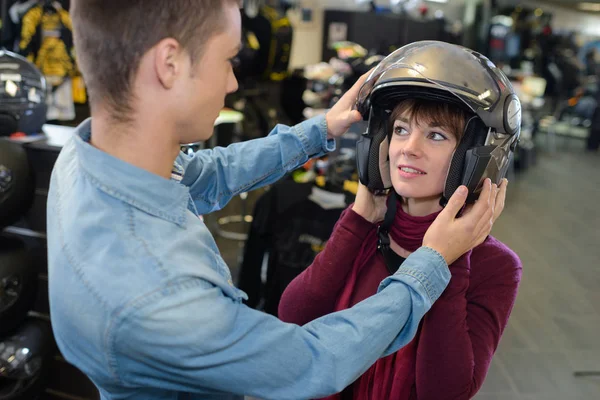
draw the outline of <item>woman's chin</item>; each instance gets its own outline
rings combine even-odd
[[[416,185],[411,183],[401,182],[392,182],[393,188],[397,194],[404,198],[417,198],[422,197],[428,193],[428,192],[432,192],[420,185]]]
[[[431,200],[438,200],[441,198],[442,192],[438,190],[428,190],[427,188],[419,187],[415,187],[415,185],[407,184],[403,184],[393,183],[394,191],[400,196],[405,199],[424,200],[424,201]]]

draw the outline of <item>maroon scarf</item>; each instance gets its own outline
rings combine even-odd
[[[397,352],[379,360],[362,376],[353,385],[353,398],[364,400],[370,399],[405,400],[411,396],[410,391],[414,380],[415,366],[405,365],[405,368],[395,368],[396,360],[399,357],[415,360],[416,356],[416,345],[414,341]],[[408,251],[415,252],[422,244],[423,238],[427,230],[440,212],[437,212],[424,217],[414,217],[403,211],[401,202],[395,196],[391,196],[389,201],[398,201],[396,215],[389,232],[390,236],[399,246]],[[362,269],[372,263],[377,251],[378,232],[374,229],[365,239],[347,280],[346,284],[336,302],[335,311],[346,309],[352,306],[351,299],[358,283],[357,279]],[[327,400],[341,400],[342,396],[339,394],[325,398]]]
[[[389,201],[398,201],[395,218],[390,229],[389,236],[401,247],[410,252],[416,251],[422,244],[423,239],[426,232],[437,216],[439,212],[434,213],[423,217],[418,217],[412,216],[403,211],[401,201],[392,196]],[[342,291],[336,303],[335,311],[346,309],[352,306],[350,303],[352,294],[355,290],[357,278],[362,270],[373,258],[377,251],[377,244],[378,240],[377,231],[373,230],[365,239],[347,280],[346,285]]]

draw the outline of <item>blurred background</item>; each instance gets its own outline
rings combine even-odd
[[[523,107],[521,140],[508,176],[510,182],[506,209],[491,233],[512,248],[523,261],[524,274],[517,302],[484,384],[475,398],[485,400],[600,399],[600,130],[598,75],[600,71],[600,1],[402,0],[246,0],[243,9],[243,47],[236,72],[241,89],[228,97],[209,142],[185,144],[181,149],[191,155],[198,150],[266,136],[277,123],[295,124],[329,109],[357,79],[394,50],[418,40],[438,40],[467,46],[484,54],[505,71],[518,93]],[[72,134],[72,128],[89,116],[88,98],[73,51],[68,1],[1,0],[0,73],[0,194],[17,174],[28,179],[10,205],[0,209],[0,361],[8,348],[29,350],[20,367],[28,373],[12,375],[0,368],[0,399],[98,399],[95,386],[63,359],[52,338],[47,298],[45,207],[50,172],[64,141]],[[240,288],[249,294],[248,306],[276,315],[281,292],[323,249],[342,210],[353,201],[357,186],[355,144],[366,126],[359,122],[339,141],[336,152],[310,162],[272,186],[236,197],[224,210],[204,217]]]

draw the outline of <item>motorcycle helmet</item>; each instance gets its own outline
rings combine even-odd
[[[382,194],[392,187],[388,164],[389,137],[391,133],[389,118],[395,106],[407,98],[450,103],[466,111],[470,116],[466,122],[463,136],[453,155],[440,202],[444,206],[457,188],[465,184],[469,189],[468,203],[474,202],[478,197],[484,180],[489,177],[493,183],[499,184],[506,174],[520,136],[521,118],[521,103],[506,75],[484,56],[479,53],[464,47],[439,41],[420,41],[405,46],[390,54],[372,71],[359,91],[356,107],[368,122],[367,129],[357,144],[357,161],[360,181],[374,193]]]
[[[0,237],[0,336],[12,331],[26,319],[28,311],[32,310],[37,294],[37,271],[30,252],[28,252],[23,242],[19,239],[6,237]]]
[[[30,318],[13,333],[9,336],[0,340],[0,400],[29,400],[38,398],[43,392],[47,382],[48,374],[48,364],[52,355],[51,330],[48,323]]]
[[[0,136],[8,136],[17,132],[22,132],[26,134],[33,134],[42,132],[42,127],[46,120],[47,107],[46,102],[47,90],[45,78],[36,66],[25,58],[17,54],[4,50],[0,50]]]
[[[33,202],[35,190],[35,185],[33,173],[27,154],[24,148],[19,144],[0,137],[0,230],[5,227],[19,220],[29,209]]]

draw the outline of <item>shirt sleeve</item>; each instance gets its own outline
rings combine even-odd
[[[220,147],[198,151],[193,157],[181,153],[176,161],[186,170],[181,183],[189,187],[191,195],[200,214],[205,214],[223,208],[232,197],[242,192],[249,191],[275,182],[287,173],[296,169],[311,158],[321,156],[335,149],[335,141],[327,138],[327,126],[325,116],[321,115],[291,127],[283,125],[277,125],[267,137],[233,144],[225,148]]]
[[[515,254],[507,249],[482,258],[472,257],[471,262],[455,263],[450,267],[452,278],[450,283],[436,304],[424,318],[417,351],[416,376],[416,387],[419,400],[467,400],[475,396],[482,385],[514,304],[521,275],[521,262]],[[483,268],[491,273],[481,282],[471,279],[472,269]]]
[[[378,293],[349,309],[322,317],[303,326],[283,322],[272,316],[250,308],[223,294],[222,290],[202,280],[187,280],[162,289],[136,302],[114,322],[114,333],[109,334],[108,345],[116,377],[128,385],[156,385],[164,388],[191,393],[231,393],[269,399],[296,399],[319,398],[339,392],[351,383],[387,351],[396,351],[413,338],[423,315],[446,287],[450,274],[442,257],[424,247],[411,255],[397,273],[383,282]]]
[[[363,245],[365,239],[369,233],[376,229],[376,225],[369,222],[352,210],[352,204],[341,215],[333,230],[332,234],[325,247],[316,257],[312,264],[299,275],[286,287],[279,304],[278,315],[281,320],[302,325],[329,313],[333,312],[336,301],[346,282],[347,277]]]

